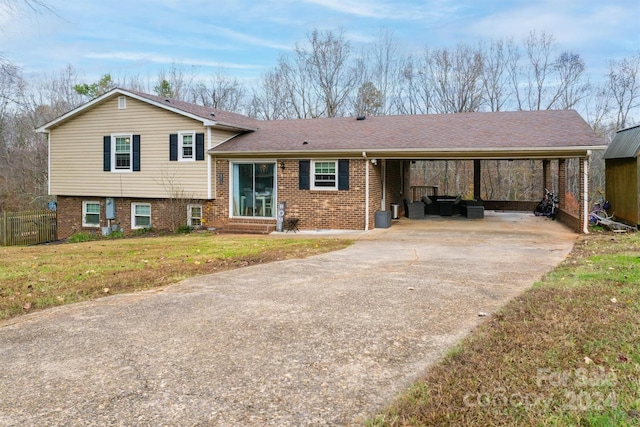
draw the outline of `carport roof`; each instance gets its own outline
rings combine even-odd
[[[223,157],[234,157],[276,156],[283,157],[318,156],[362,156],[364,151],[368,157],[402,158],[554,158],[584,156],[589,150],[606,148],[603,140],[598,137],[578,113],[572,110],[487,112],[422,115],[381,116],[331,118],[261,121],[254,132],[244,133],[210,150],[211,155]]]

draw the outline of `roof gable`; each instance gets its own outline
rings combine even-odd
[[[617,131],[614,137],[604,155],[604,159],[633,158],[637,157],[640,152],[640,125],[635,126]]]
[[[48,132],[52,129],[69,121],[88,110],[93,108],[114,97],[124,95],[152,105],[201,122],[205,126],[215,127],[240,131],[254,131],[257,127],[258,121],[242,115],[180,101],[160,97],[135,91],[116,88],[70,111],[35,130],[38,132]]]

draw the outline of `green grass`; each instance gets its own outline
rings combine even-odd
[[[283,259],[298,258],[342,248],[352,243],[348,240],[336,239],[271,238],[266,236],[216,236],[206,233],[191,233],[172,236],[86,241],[83,235],[74,243],[21,247],[0,247],[0,320],[53,306],[96,298],[111,294],[137,291],[165,286],[189,277]]]
[[[618,235],[602,233],[582,237],[566,260],[526,292],[488,319],[439,363],[428,370],[425,376],[409,389],[385,410],[366,423],[370,426],[639,426],[640,419],[640,234]]]

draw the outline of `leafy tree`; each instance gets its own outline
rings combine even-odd
[[[379,115],[383,105],[382,98],[382,94],[380,90],[378,90],[372,82],[365,82],[358,90],[355,107],[357,117],[362,115],[367,116]]]
[[[165,79],[162,79],[155,87],[154,85],[154,90],[158,96],[171,99],[174,98],[174,93],[169,82]]]
[[[112,79],[111,74],[106,74],[101,77],[99,81],[89,84],[86,83],[74,85],[74,89],[77,93],[85,96],[91,99],[98,97],[111,90],[117,86]]]

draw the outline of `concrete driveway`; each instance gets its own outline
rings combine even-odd
[[[526,214],[488,212],[484,220],[430,218],[424,221],[403,220],[388,229],[350,235],[358,240],[347,249],[302,260],[290,260],[195,278],[160,291],[109,297],[94,302],[71,305],[25,316],[0,324],[0,426],[59,426],[108,425],[139,426],[312,426],[357,425],[383,407],[482,320],[478,312],[492,313],[565,258],[577,236],[556,222]]]

